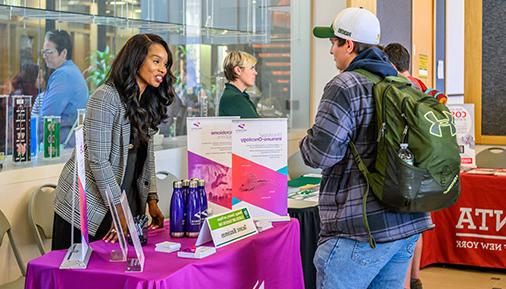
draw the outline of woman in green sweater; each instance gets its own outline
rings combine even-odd
[[[255,104],[250,100],[249,95],[245,92],[248,87],[254,87],[257,73],[255,67],[257,61],[255,57],[243,51],[231,51],[226,57],[223,64],[225,76],[229,82],[225,84],[225,88],[219,103],[219,116],[239,116],[243,118],[258,118],[259,116],[256,110]]]

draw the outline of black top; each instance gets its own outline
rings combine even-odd
[[[126,193],[131,212],[134,217],[138,215],[143,215],[145,211],[144,208],[140,208],[141,203],[138,189],[137,185],[137,181],[140,177],[142,173],[143,169],[147,156],[147,144],[142,142],[138,139],[140,138],[134,139],[132,132],[130,136],[130,141],[128,155],[127,164],[123,179],[123,182],[121,186],[122,191],[124,190]],[[133,128],[130,130],[133,131]]]

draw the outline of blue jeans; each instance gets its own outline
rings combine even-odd
[[[387,288],[392,289],[403,288],[405,277],[419,234],[417,234],[404,239],[386,243],[377,243],[377,247],[373,249],[369,246],[368,242],[359,242],[354,240],[343,238],[334,238],[327,241],[318,247],[313,261],[317,270],[317,288],[320,289],[381,289]]]

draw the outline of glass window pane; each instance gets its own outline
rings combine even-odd
[[[292,2],[288,0],[255,0],[221,1],[212,0],[156,1],[127,0],[123,1],[62,1],[48,0],[0,1],[0,34],[5,36],[0,44],[0,95],[27,94],[33,96],[32,115],[41,116],[45,96],[51,87],[55,69],[49,65],[47,59],[61,53],[53,47],[45,45],[46,32],[53,29],[66,30],[73,42],[71,59],[86,84],[86,95],[90,96],[104,80],[115,56],[129,38],[138,33],[153,33],[161,35],[169,44],[174,57],[173,73],[176,77],[175,85],[177,97],[168,110],[168,121],[160,126],[161,133],[166,136],[180,136],[186,134],[186,116],[218,116],[218,104],[226,82],[223,71],[223,61],[229,51],[240,50],[250,53],[257,58],[255,86],[247,90],[261,117],[289,117],[289,128],[307,128],[309,121],[307,99],[297,99],[309,96],[309,86],[303,88],[307,91],[293,92],[292,25]],[[37,76],[31,80],[33,89],[28,92],[22,92],[13,87],[13,80],[22,73],[24,68],[32,64],[37,67]],[[7,108],[0,108],[0,122],[10,124]],[[63,102],[55,102],[53,108],[63,110]],[[38,134],[42,134],[43,124],[39,118]],[[9,153],[5,148],[10,146],[5,140],[0,149]],[[43,143],[40,137],[37,141],[39,153]],[[62,159],[69,153],[69,149],[62,149]],[[73,118],[77,119],[77,108],[72,108]],[[73,133],[62,117],[62,131],[65,126]],[[297,110],[297,121],[293,121],[294,110]],[[62,144],[69,134],[62,135]],[[73,143],[71,135],[69,144]]]

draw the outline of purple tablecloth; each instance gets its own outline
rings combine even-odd
[[[29,262],[27,272],[25,289],[53,288],[94,289],[111,289],[115,288],[142,289],[168,288],[173,289],[214,288],[220,289],[231,288],[258,289],[263,288],[304,289],[301,263],[299,222],[293,218],[290,222],[275,223],[273,228],[222,248],[218,249],[216,254],[200,260],[178,258],[176,253],[162,253],[154,251],[154,244],[168,240],[182,243],[182,248],[190,247],[195,243],[195,239],[171,239],[167,227],[149,232],[148,244],[143,247],[146,259],[143,273],[125,273],[126,262],[114,263],[108,261],[111,249],[120,249],[117,244],[108,244],[102,241],[92,243],[93,252],[87,270],[60,270],[59,266],[65,255],[65,250],[53,251]],[[129,256],[134,252],[133,247],[129,247]]]

